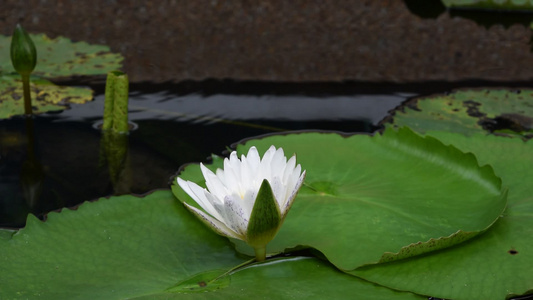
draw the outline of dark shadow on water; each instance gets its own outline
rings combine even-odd
[[[436,18],[445,12],[446,12],[446,8],[440,0],[404,0],[405,4],[410,11],[412,13],[422,18],[427,19],[432,19]]]
[[[440,0],[404,0],[405,5],[413,14],[425,19],[435,19],[447,12],[452,18],[462,18],[471,20],[488,29],[493,26],[502,26],[506,28],[519,24],[528,27],[533,20],[533,11],[517,11],[486,9],[464,8],[455,8],[447,9]]]

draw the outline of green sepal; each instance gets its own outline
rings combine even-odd
[[[255,248],[259,248],[264,247],[273,239],[277,232],[282,221],[279,206],[273,194],[272,189],[268,181],[264,179],[260,188],[252,210],[247,230],[247,244]]]
[[[32,40],[26,31],[18,23],[13,33],[10,50],[11,60],[14,68],[19,74],[24,75],[29,75],[34,69],[36,65],[37,58],[37,54],[35,46]]]

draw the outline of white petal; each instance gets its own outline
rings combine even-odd
[[[244,240],[243,237],[238,235],[221,222],[217,220],[200,210],[194,207],[184,203],[186,207],[200,219],[204,223],[210,227],[216,232],[221,235],[238,239]]]
[[[298,192],[304,181],[306,173],[305,169],[299,178],[297,182],[292,191],[290,196],[285,204],[285,206],[281,208],[281,214],[283,220],[286,216],[295,199]]]
[[[226,187],[229,192],[234,191],[238,191],[240,188],[239,182],[241,181],[240,166],[240,161],[237,157],[236,152],[231,152],[230,159],[226,158],[224,161],[224,175],[225,183]]]
[[[287,161],[282,148],[278,148],[273,157],[271,162],[272,178],[281,174],[285,168],[286,164]]]
[[[296,162],[296,156],[292,156],[288,161],[283,174],[282,182],[287,183],[288,179],[289,181],[289,176],[292,175],[293,172],[295,168]]]
[[[186,181],[178,177],[178,183],[183,190],[208,213],[214,217],[220,220],[220,214],[218,214],[214,208],[214,203],[217,202],[216,197],[207,197],[210,196],[209,192],[195,183],[190,181]]]
[[[230,196],[226,196],[224,200],[224,204],[225,216],[224,222],[228,227],[241,236],[245,236],[246,234],[249,218],[245,209],[242,205],[242,201],[240,197]]]
[[[253,209],[259,188],[259,187],[253,189],[249,189],[245,192],[244,197],[242,200],[242,204],[246,211],[246,215],[248,216],[248,220],[251,213]]]
[[[285,191],[284,185],[282,184],[281,179],[277,176],[276,176],[270,181],[269,181],[272,191],[276,201],[278,202],[278,207],[283,207],[285,203],[286,199],[284,191]]]
[[[250,169],[253,173],[257,172],[258,169],[260,165],[261,159],[256,148],[257,147],[251,147],[249,151],[248,150],[247,161],[248,165]]]
[[[230,155],[230,157],[225,159],[224,162],[224,170],[227,171],[228,169],[233,171],[234,175],[239,179],[241,178],[240,169],[240,163],[241,163],[237,155],[236,151],[233,151]]]
[[[245,189],[252,187],[254,183],[256,173],[251,169],[250,162],[249,164],[250,159],[249,159],[243,155],[242,155],[241,159],[240,172],[241,173],[240,188],[241,193],[244,193]],[[251,150],[250,149],[249,153],[253,151]]]
[[[200,166],[205,179],[206,186],[210,193],[214,195],[224,195],[228,193],[228,192],[225,185],[224,184],[220,179],[220,177],[216,175],[208,169],[202,164]]]

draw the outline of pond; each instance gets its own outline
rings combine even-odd
[[[378,128],[378,123],[393,109],[414,94],[409,91],[378,86],[371,92],[368,87],[358,88],[359,84],[291,84],[219,82],[210,81],[197,84],[191,90],[191,84],[164,85],[142,84],[133,86],[130,93],[129,118],[137,127],[129,133],[128,170],[128,183],[118,192],[114,192],[106,166],[102,164],[101,135],[96,125],[102,120],[104,99],[101,86],[93,86],[97,93],[93,102],[82,105],[74,105],[71,109],[56,113],[34,116],[33,121],[33,134],[28,137],[27,121],[20,117],[0,121],[0,138],[3,142],[0,175],[2,186],[0,225],[4,227],[23,227],[28,212],[41,216],[46,212],[63,207],[71,207],[83,202],[110,195],[131,193],[142,194],[157,188],[167,188],[169,179],[182,164],[204,160],[213,153],[219,154],[231,144],[248,137],[293,130],[332,130],[346,132],[372,132]],[[35,150],[35,170],[26,169],[29,159],[28,146]]]
[[[419,95],[442,93],[456,88],[497,85],[493,83],[466,81],[468,82],[411,84],[341,83],[280,83],[220,81],[211,80],[202,82],[187,82],[175,84],[133,84],[130,91],[129,120],[136,125],[129,135],[127,181],[117,191],[113,187],[102,149],[101,133],[98,127],[102,119],[104,107],[103,85],[84,82],[66,82],[66,85],[88,85],[96,91],[94,102],[80,105],[73,104],[71,109],[34,116],[31,126],[22,116],[0,121],[1,158],[0,163],[1,194],[0,199],[0,227],[24,227],[27,213],[32,213],[42,218],[47,212],[103,197],[132,193],[143,194],[154,189],[167,188],[171,176],[185,163],[205,161],[211,154],[219,155],[232,144],[249,137],[295,130],[319,130],[370,133],[380,129],[380,122],[405,101]],[[523,82],[507,83],[508,87],[521,87]],[[34,169],[28,167],[33,159]],[[32,128],[33,134],[29,135],[28,127]]]
[[[533,134],[531,78],[531,14],[448,10],[438,1],[407,0],[323,5],[299,2],[292,7],[268,1],[230,4],[218,1],[160,4],[131,4],[108,1],[106,8],[85,4],[62,3],[54,9],[42,4],[31,15],[12,1],[1,4],[19,13],[32,31],[108,45],[125,56],[122,69],[130,75],[129,108],[130,132],[110,144],[100,129],[104,108],[104,75],[51,77],[58,86],[88,87],[94,91],[94,100],[84,104],[71,104],[69,109],[41,114],[28,118],[18,116],[0,120],[0,252],[0,264],[10,271],[5,280],[12,280],[5,295],[50,298],[57,289],[66,300],[75,297],[164,299],[184,296],[192,299],[207,291],[216,300],[241,295],[249,300],[257,290],[274,295],[310,298],[314,295],[370,295],[382,299],[436,299],[430,295],[460,295],[460,299],[497,299],[530,293],[531,214],[528,187],[509,170],[521,170],[526,179],[531,177],[528,141]],[[308,155],[297,158],[310,172],[298,197],[312,204],[297,204],[269,250],[276,254],[263,263],[242,267],[253,254],[246,243],[217,236],[202,226],[180,203],[190,204],[183,191],[168,191],[179,169],[186,180],[197,181],[198,161],[222,165],[217,156],[226,156],[239,145],[239,153],[251,146],[242,141],[259,137],[267,139],[296,132],[305,136],[301,141],[277,140]],[[433,126],[438,129],[434,139],[419,137]],[[461,99],[454,90],[479,89]],[[16,13],[0,19],[0,24],[14,22]],[[122,145],[115,149],[116,160],[109,154],[108,144]],[[533,299],[532,294],[511,299]],[[342,143],[328,138],[342,136]],[[321,224],[332,227],[326,234]]]

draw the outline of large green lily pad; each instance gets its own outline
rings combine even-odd
[[[533,238],[533,194],[530,183],[533,182],[533,145],[531,141],[527,142],[514,138],[480,135],[472,135],[468,137],[453,133],[432,131],[427,134],[437,137],[447,144],[452,144],[462,150],[475,153],[481,164],[491,164],[510,191],[507,209],[496,224],[485,233],[467,243],[426,256],[414,258],[389,264],[369,267],[353,271],[352,274],[400,290],[407,290],[448,299],[488,300],[492,299],[499,300],[533,291]]]
[[[93,91],[89,88],[58,86],[44,79],[32,78],[30,86],[30,90],[32,101],[33,113],[38,114],[50,111],[65,110],[69,104],[81,104],[89,101],[93,99]],[[18,76],[0,75],[0,119],[4,119],[16,115],[20,115],[24,114],[24,103],[22,85],[20,78]]]
[[[528,128],[527,120],[533,117],[533,95],[531,90],[523,89],[519,91],[497,90],[471,91],[457,91],[447,96],[420,99],[416,101],[417,110],[407,109],[403,112],[397,112],[388,126],[399,126],[412,125],[418,132],[436,137],[445,143],[454,145],[463,151],[473,152],[482,164],[490,164],[509,189],[508,207],[498,222],[483,235],[471,241],[426,257],[419,257],[404,261],[381,266],[362,268],[351,273],[394,288],[453,299],[503,299],[510,296],[533,292],[532,272],[533,258],[529,253],[533,253],[533,196],[530,183],[533,179],[533,143],[523,141],[529,134],[515,128]],[[494,136],[481,128],[474,128],[468,125],[460,126],[453,118],[465,120],[471,118],[463,106],[465,99],[471,103],[479,103],[477,107],[481,117],[491,118],[511,113],[520,115],[515,125],[508,123],[514,129],[515,134],[496,132]],[[463,108],[456,115],[449,107]],[[434,115],[439,117],[431,121],[428,115]],[[396,272],[400,272],[403,276],[395,276]]]
[[[238,153],[245,153],[253,144],[262,153],[271,145],[284,148],[286,154],[297,153],[298,162],[308,171],[305,183],[279,233],[267,247],[267,251],[274,253],[301,246],[314,248],[322,252],[331,263],[344,270],[351,270],[366,264],[381,263],[409,257],[448,247],[473,237],[486,229],[494,223],[505,208],[506,196],[500,185],[500,181],[489,166],[479,167],[473,155],[463,153],[432,138],[422,138],[406,128],[398,132],[391,130],[377,136],[355,135],[347,137],[332,133],[299,133],[284,135],[277,135],[251,140],[237,147]],[[180,177],[203,185],[204,181],[198,165],[189,165],[180,173]],[[175,184],[172,189],[179,199],[194,205],[194,201]],[[242,243],[237,242],[237,250],[250,255],[253,251]],[[222,160],[215,156],[210,168],[215,169],[222,166]]]
[[[446,95],[439,95],[414,99],[404,107],[404,111],[396,111],[393,117],[393,124],[387,122],[384,126],[396,128],[407,126],[418,132],[424,133],[433,130],[456,132],[468,135],[479,133],[492,133],[511,136],[520,136],[526,138],[533,136],[533,90],[529,89],[513,90],[496,90],[486,89],[484,90],[458,90]]]
[[[82,204],[77,210],[64,209],[59,213],[50,213],[47,220],[43,222],[30,215],[26,227],[18,231],[0,230],[0,299],[155,299],[250,299],[254,298],[271,299],[322,299],[328,297],[339,299],[371,299],[412,300],[425,298],[408,293],[402,293],[383,288],[335,270],[329,263],[312,258],[294,257],[271,260],[261,264],[255,264],[212,282],[211,280],[246,260],[238,257],[228,240],[215,234],[200,223],[167,191],[158,191],[144,197],[122,196]]]
[[[43,34],[30,34],[37,51],[37,66],[32,74],[47,77],[58,77],[82,75],[93,75],[106,74],[110,71],[121,68],[121,63],[123,58],[120,54],[112,53],[108,46],[98,45],[92,45],[85,42],[78,42],[74,43],[62,36],[52,39]],[[11,36],[6,36],[0,35],[0,67],[0,72],[5,74],[15,72],[10,60],[9,50],[10,51]]]

